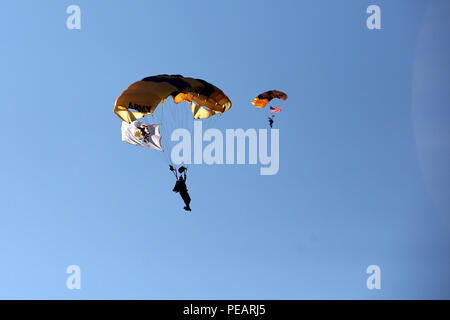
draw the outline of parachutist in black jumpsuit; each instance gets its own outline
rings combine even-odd
[[[269,117],[268,120],[269,118],[269,122],[270,128],[272,128],[274,120],[273,119]]]
[[[189,205],[191,201],[191,199],[188,193],[187,187],[185,182],[186,180],[186,168],[184,167],[179,168],[180,176],[178,177],[175,170],[173,170],[173,166],[170,171],[174,171],[177,179],[176,183],[172,191],[177,193],[179,191],[180,195],[185,203],[185,205],[184,209],[187,211],[191,211],[191,209]]]

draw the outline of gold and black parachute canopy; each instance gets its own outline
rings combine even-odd
[[[230,109],[232,104],[228,97],[217,87],[203,80],[186,77],[179,75],[158,75],[145,78],[130,85],[117,99],[115,103],[114,113],[128,123],[153,113],[159,104],[164,102],[169,96],[173,97],[174,102],[177,104],[182,101],[186,101],[190,104],[193,115],[195,119],[206,119],[216,114],[220,114]]]
[[[281,91],[274,90],[270,90],[270,91],[265,92],[257,96],[252,102],[253,105],[259,108],[264,108],[268,102],[275,98],[285,100],[288,98],[286,93],[285,93]]]

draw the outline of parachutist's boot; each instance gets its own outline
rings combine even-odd
[[[187,211],[191,211],[191,208],[189,206],[185,206],[184,209]]]

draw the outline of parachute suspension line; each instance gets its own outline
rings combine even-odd
[[[179,110],[181,113],[181,123],[182,127],[191,133],[191,140],[192,142],[193,128],[193,116],[190,110],[190,107],[188,102],[184,102],[182,107],[183,108]],[[190,164],[183,164],[184,167],[188,168]],[[191,156],[192,158],[192,153]]]
[[[164,102],[162,102],[155,110],[156,113],[158,108],[159,108],[160,120],[160,128],[161,140],[161,144],[163,147],[163,153],[165,153],[166,153],[165,142],[166,137],[165,134],[164,109]],[[164,154],[162,158],[166,158],[166,154]]]
[[[193,118],[192,114],[189,109],[186,105],[186,102],[182,102],[177,104],[169,100],[162,103],[156,108],[155,114],[160,121],[161,125],[161,134],[162,138],[161,142],[164,149],[164,157],[167,163],[175,166],[171,160],[171,149],[175,143],[171,141],[171,135],[174,130],[180,128],[184,129],[188,131],[192,134],[192,130]],[[188,164],[182,164],[187,168]]]
[[[170,135],[171,135],[170,131],[169,120],[168,118],[171,114],[167,115],[168,111],[166,110],[169,106],[168,107],[169,102],[164,101],[161,105],[161,126],[163,127],[163,131],[161,133],[163,134],[162,139],[166,139],[163,145],[164,147],[164,158],[166,159],[166,163],[172,164],[170,156]]]
[[[170,111],[172,118],[171,122],[172,126],[171,127],[170,134],[172,134],[174,130],[176,130],[180,123],[179,114],[179,109],[178,111],[179,104],[176,104],[174,100],[172,100],[171,110]],[[171,147],[173,147],[172,141],[171,143]],[[170,161],[171,163],[173,162],[171,161]],[[175,164],[174,166],[176,167]]]
[[[217,125],[218,120],[222,115],[223,114],[219,113],[217,114],[216,114],[212,116],[210,121],[209,123],[209,127],[211,128],[215,127],[216,123]]]
[[[162,160],[171,165],[176,167],[172,161],[171,156],[171,149],[176,143],[171,141],[172,132],[176,129],[180,128],[189,131],[192,139],[194,134],[193,130],[194,126],[194,121],[201,121],[202,127],[202,133],[211,128],[215,128],[218,122],[217,122],[222,116],[222,114],[218,113],[206,119],[194,119],[194,115],[191,111],[192,109],[189,103],[185,101],[176,104],[170,100],[166,100],[157,107],[154,114],[155,118],[154,122],[160,122],[161,142],[164,149],[163,153],[164,153]],[[189,164],[184,163],[182,165],[188,168]]]
[[[173,165],[170,155],[171,151],[172,144],[171,137],[173,131],[176,123],[176,113],[175,104],[174,102],[169,100],[165,105],[164,103],[164,110],[165,118],[164,122],[165,128],[166,143],[165,145],[167,150],[166,153],[166,159],[169,164]]]

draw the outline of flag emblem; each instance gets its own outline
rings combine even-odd
[[[270,113],[272,114],[281,112],[281,107],[277,107],[275,108],[271,106],[270,109]]]

